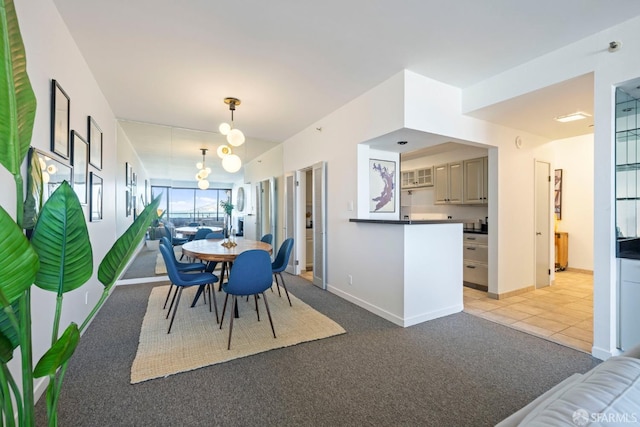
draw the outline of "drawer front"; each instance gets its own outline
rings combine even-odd
[[[466,262],[467,260],[478,261],[484,263],[488,263],[488,247],[484,245],[479,245],[474,243],[470,243],[465,241],[463,245],[463,258]]]
[[[464,281],[481,285],[488,286],[488,269],[486,264],[471,262],[465,260],[463,264],[463,279]]]
[[[464,233],[463,234],[463,240],[465,244],[468,243],[474,243],[487,245],[488,241],[488,235],[486,234]]]

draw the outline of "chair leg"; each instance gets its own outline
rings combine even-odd
[[[280,297],[281,297],[281,293],[279,287],[280,287],[278,281],[278,275],[279,274],[275,273],[273,275],[275,279],[276,284],[279,296]]]
[[[163,307],[163,309],[165,309],[168,301],[173,289],[174,284],[171,284],[166,298]]]
[[[229,294],[226,294],[223,307],[222,315],[219,324],[220,322],[220,326],[219,329],[222,329],[224,317],[227,305]],[[232,316],[234,315],[232,314],[231,314]]]
[[[217,303],[215,293],[215,288],[213,283],[208,285],[209,289],[209,304],[211,309],[212,301],[211,303],[211,298],[213,298],[213,304],[216,317],[216,323],[219,323],[219,316],[217,307]]]
[[[292,306],[291,302],[286,285],[283,277],[281,273],[277,273],[278,276],[279,274],[282,284],[282,285],[284,289],[289,302],[290,306]]]
[[[173,312],[167,333],[168,334],[170,333],[172,325],[174,321],[177,310],[178,309],[179,303],[183,288],[181,287],[179,287],[179,288],[176,292],[178,296],[177,299]]]
[[[256,294],[254,294],[255,305],[257,316],[257,320],[260,321],[260,318],[258,306],[258,295]]]
[[[174,304],[177,295],[179,290],[177,286],[176,285],[176,290],[173,295],[166,317],[166,319],[168,319]]]
[[[230,317],[230,328],[228,342],[228,350],[230,350],[230,345],[231,341],[233,324],[233,320],[234,316],[232,314]],[[236,295],[233,296],[232,307],[234,307],[237,303],[237,299]]]
[[[265,305],[270,323],[274,338],[276,338],[276,335],[269,308],[266,297],[265,293],[263,292],[262,294],[264,298]]]

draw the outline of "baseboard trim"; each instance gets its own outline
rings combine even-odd
[[[115,285],[117,286],[124,285],[142,284],[146,283],[159,282],[169,281],[168,276],[159,276],[143,278],[123,279],[117,281]]]
[[[400,317],[365,301],[330,285],[327,285],[327,291],[337,295],[346,300],[391,322],[399,326],[404,327],[404,320]]]
[[[567,267],[564,271],[579,273],[593,275],[593,270],[583,269],[582,269]]]
[[[611,357],[621,355],[623,352],[619,349],[615,348],[613,349],[605,349],[600,347],[594,346],[592,348],[592,356],[596,358],[604,361]]]
[[[496,293],[488,292],[488,296],[493,299],[497,299],[497,300],[515,296],[535,290],[535,286],[530,286],[515,290],[497,294]]]

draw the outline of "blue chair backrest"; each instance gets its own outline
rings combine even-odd
[[[205,239],[207,235],[213,232],[214,231],[208,228],[200,228],[202,229],[198,229],[193,239],[194,240],[198,240]]]
[[[273,241],[273,235],[271,234],[265,234],[261,239],[262,242],[266,243],[271,245]]]
[[[172,247],[172,245],[170,241],[166,236],[162,236],[160,240],[160,243],[169,247]]]
[[[192,222],[187,225],[190,227],[196,227],[200,225],[198,222]]]
[[[188,285],[188,282],[184,280],[178,271],[175,262],[175,255],[173,252],[172,246],[164,244],[160,246],[160,250],[162,254],[167,270],[168,275],[171,282],[177,286],[181,286]]]
[[[225,292],[235,295],[251,295],[264,292],[272,286],[272,276],[271,259],[268,252],[256,249],[243,252],[237,256],[230,271],[229,280],[225,288]]]
[[[205,238],[208,239],[224,239],[224,234],[221,232],[213,232],[208,234],[207,234]]]
[[[288,263],[293,246],[294,240],[293,238],[287,238],[282,244],[279,249],[276,257],[272,265],[272,269],[274,273],[284,271]]]

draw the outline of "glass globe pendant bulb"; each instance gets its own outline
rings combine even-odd
[[[227,141],[233,146],[237,146],[235,147],[242,145],[245,141],[245,137],[243,133],[243,132],[238,129],[232,129],[227,136]]]
[[[231,130],[231,126],[227,123],[223,123],[219,125],[219,132],[223,135],[227,135]]]
[[[224,158],[227,155],[231,154],[231,148],[226,145],[220,145],[217,150],[217,154],[220,158]]]
[[[48,184],[50,180],[50,176],[49,173],[43,171],[42,174],[42,179],[44,184]]]
[[[197,162],[196,164],[196,168],[200,170],[201,169],[202,169],[204,165],[203,166],[203,162]]]
[[[205,169],[201,169],[199,172],[199,175],[203,178],[201,179],[205,179],[209,176],[209,172]]]
[[[206,166],[205,170],[208,176],[211,172],[211,168],[207,167]]]
[[[57,167],[54,165],[52,164],[48,166],[46,170],[47,170],[47,172],[51,174],[55,174],[57,171]]]
[[[234,154],[226,156],[222,159],[222,165],[224,170],[230,173],[234,173],[240,170],[242,163],[240,157]]]
[[[209,188],[209,183],[207,180],[203,179],[203,180],[198,181],[198,188],[202,190],[205,190]]]
[[[195,176],[196,180],[198,180],[202,179],[200,175],[200,172],[198,172]]]

